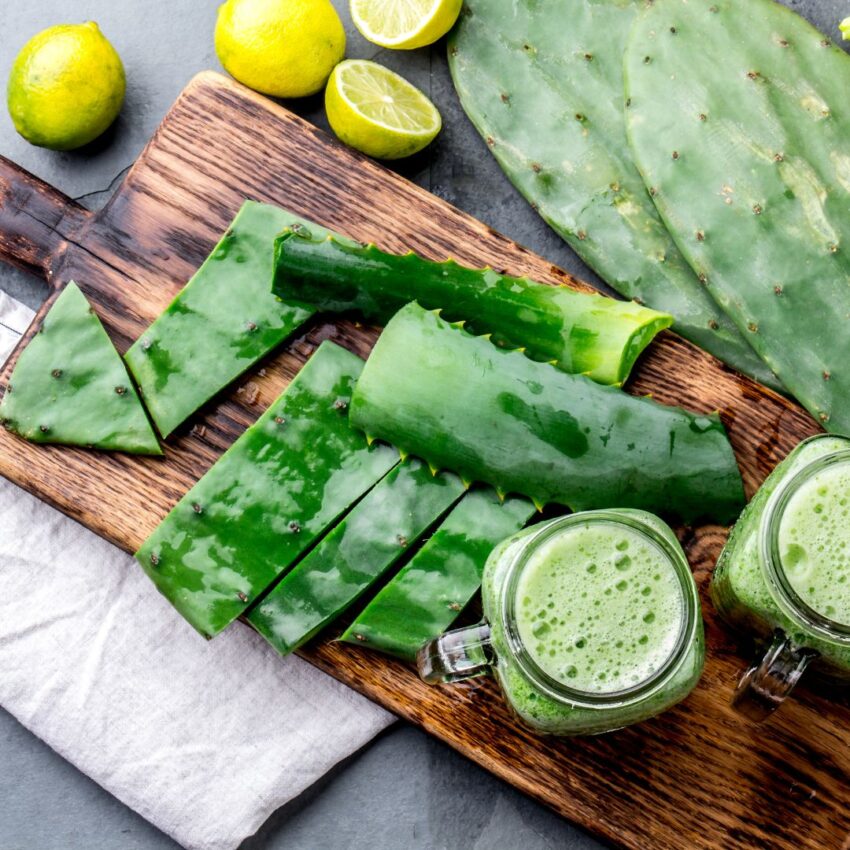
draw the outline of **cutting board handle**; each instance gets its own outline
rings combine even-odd
[[[4,157],[0,156],[0,259],[13,265],[42,277],[52,284],[55,270],[68,242],[73,240],[92,214],[73,200]]]

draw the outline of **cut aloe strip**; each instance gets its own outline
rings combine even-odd
[[[135,555],[150,578],[193,627],[206,636],[214,636],[245,611],[342,513],[398,462],[398,453],[389,446],[374,444],[369,448],[363,435],[349,427],[347,410],[352,388],[364,365],[361,359],[327,340],[322,344],[288,388],[234,444],[176,506]]]
[[[83,446],[141,454],[162,455],[161,448],[122,360],[82,291],[72,280],[66,286],[46,315],[39,330],[19,356],[0,406],[0,420],[7,429],[33,442]]]
[[[286,339],[313,314],[308,308],[284,304],[268,288],[272,273],[274,236],[291,224],[308,224],[302,218],[277,207],[250,201],[245,203],[215,249],[181,292],[126,353],[126,361],[141,390],[142,396],[160,433],[166,438],[173,430],[240,375]],[[326,233],[320,226],[308,223],[313,232]]]
[[[414,660],[419,647],[448,628],[479,589],[484,565],[490,553],[497,544],[523,527],[536,511],[532,503],[522,498],[509,498],[502,502],[492,488],[476,488],[468,493],[452,511],[421,549],[378,593],[340,638],[344,641],[368,647],[410,661]]]
[[[553,502],[576,510],[610,507],[632,507],[669,514],[687,522],[704,516],[718,522],[732,521],[744,505],[744,490],[735,458],[719,418],[686,412],[566,373],[549,364],[532,361],[519,352],[499,349],[485,337],[475,337],[415,304],[409,304],[387,324],[368,360],[352,397],[351,421],[367,433],[429,462],[433,468],[451,470],[469,481],[486,482],[501,492],[523,494],[541,505]]]
[[[577,291],[565,286],[551,286],[498,273],[492,269],[475,269],[462,266],[452,260],[433,262],[412,253],[396,255],[334,235],[314,234],[305,228],[288,229],[276,239],[274,290],[285,300],[311,304],[326,312],[354,311],[370,321],[385,322],[406,303],[414,300],[427,309],[440,309],[445,319],[467,321],[474,333],[492,333],[494,342],[511,347],[525,347],[532,358],[554,362],[566,372],[582,373],[602,384],[623,384],[638,357],[659,331],[672,325],[672,317],[637,304]]]
[[[391,471],[328,535],[322,542],[288,573],[272,591],[248,616],[249,621],[280,654],[286,655],[305,643],[350,606],[376,581],[399,561],[405,553],[464,493],[463,483],[456,476],[446,473],[434,475],[425,463],[415,459]]]

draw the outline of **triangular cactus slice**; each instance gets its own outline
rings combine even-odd
[[[659,0],[637,18],[625,55],[626,119],[632,150],[657,207],[680,248],[712,294],[785,386],[828,431],[850,433],[850,178],[850,107],[850,58],[801,17],[773,0]]]
[[[7,429],[33,442],[72,445],[161,456],[162,450],[123,362],[82,291],[72,280],[66,286],[46,315],[39,330],[19,356],[0,406],[0,420]]]
[[[675,316],[673,330],[742,372],[775,389],[782,389],[777,379],[761,361],[732,322],[716,304],[681,255],[654,208],[629,151],[623,117],[622,57],[629,30],[642,5],[640,0],[602,0],[574,3],[530,3],[517,0],[468,0],[449,41],[449,65],[460,102],[508,177],[542,217],[601,278],[621,295]]]

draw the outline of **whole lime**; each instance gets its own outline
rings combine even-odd
[[[345,34],[342,23],[330,0],[228,0],[219,9],[215,33],[215,47],[220,60],[227,71],[240,82],[261,93],[284,98],[308,96],[321,90],[334,67],[345,54]]]
[[[16,130],[31,143],[56,150],[69,150],[83,146],[101,135],[113,122],[120,112],[126,89],[125,72],[119,55],[94,22],[53,26],[38,33],[26,43],[14,61],[7,86],[7,105]]]

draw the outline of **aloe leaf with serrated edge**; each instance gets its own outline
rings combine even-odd
[[[305,302],[323,311],[342,312],[353,310],[370,321],[384,322],[412,299],[429,309],[440,309],[445,318],[465,321],[476,333],[490,332],[497,343],[525,349],[532,358],[554,362],[565,371],[586,374],[599,383],[617,384],[625,381],[638,357],[659,331],[671,325],[672,317],[630,302],[624,302],[596,294],[581,293],[564,286],[550,286],[484,269],[465,268],[452,260],[433,262],[412,253],[396,255],[334,235],[324,236],[300,227],[284,231],[275,241],[274,291],[286,301]]]
[[[719,417],[694,414],[629,395],[617,388],[599,385],[582,376],[567,374],[549,364],[534,362],[519,352],[497,348],[486,337],[475,337],[412,302],[393,317],[378,340],[356,385],[351,404],[351,422],[366,432],[428,462],[434,468],[451,470],[467,481],[482,481],[504,493],[525,495],[539,505],[556,502],[576,510],[610,507],[633,507],[667,514],[688,521],[702,517],[721,522],[731,521],[744,505],[743,485],[736,461]]]

